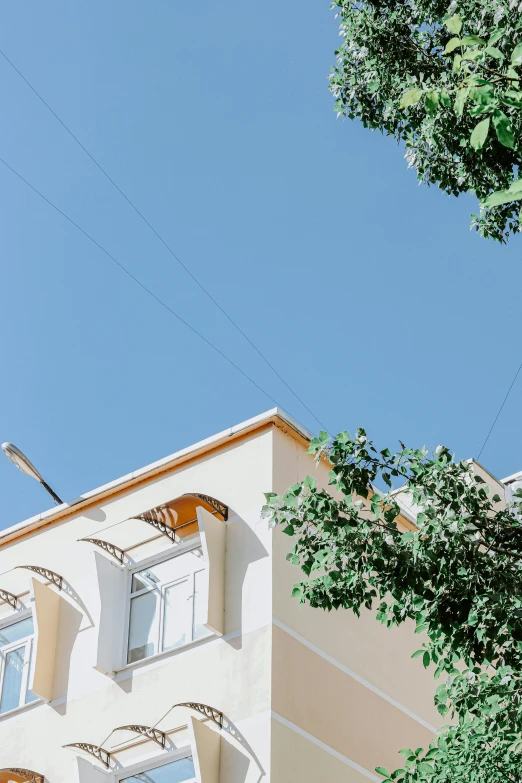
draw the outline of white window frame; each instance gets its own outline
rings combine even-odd
[[[198,639],[192,639],[178,646],[164,650],[159,650],[151,655],[133,662],[128,662],[130,623],[130,615],[131,599],[150,591],[145,588],[141,591],[131,592],[133,576],[137,573],[197,549],[201,549],[202,545],[199,534],[195,534],[190,540],[183,544],[177,544],[174,550],[170,548],[164,552],[149,557],[126,568],[127,572],[127,579],[125,605],[125,616],[123,646],[121,656],[121,669],[143,665],[164,656],[175,653],[190,646],[199,644],[215,637],[212,632]],[[165,603],[162,597],[158,613],[158,640],[162,641],[163,635],[164,609]],[[202,560],[202,568],[197,571],[192,572],[192,595],[195,590],[195,574],[208,569],[203,555]],[[162,583],[161,589],[163,597],[165,589],[182,580],[184,577],[179,577],[168,583]],[[194,612],[191,622],[194,623]],[[194,630],[192,626],[192,636]]]
[[[192,758],[196,771],[196,765],[194,761],[195,750],[190,744],[184,747],[157,758],[139,762],[131,765],[127,768],[120,771],[113,779],[115,783],[119,783],[130,777],[148,772],[171,763],[181,760],[188,757]],[[182,782],[184,783],[197,783],[197,775]]]
[[[30,679],[31,671],[34,661],[34,657],[36,637],[36,632],[33,626],[33,633],[16,641],[3,645],[0,644],[0,703],[2,698],[5,672],[5,662],[7,654],[23,647],[25,648],[24,655],[24,661],[21,686],[20,691],[20,703],[15,707],[4,712],[0,712],[0,719],[24,707],[30,706],[40,699],[34,699],[30,702],[26,702]],[[11,614],[0,622],[0,631],[5,628],[15,624],[26,619],[32,618],[34,623],[33,613],[31,609],[27,609],[16,614]]]

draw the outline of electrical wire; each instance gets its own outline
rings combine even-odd
[[[510,386],[500,407],[493,422],[486,438],[481,448],[477,459],[479,459],[485,447],[494,428],[499,417],[510,394],[512,389],[515,384],[519,374],[522,369],[522,363],[521,363],[512,381]]]
[[[175,311],[142,282],[108,251],[91,235],[26,179],[4,159],[0,156],[0,162],[36,194],[64,218],[88,239],[111,260],[130,278],[159,304],[223,358],[278,407],[283,407],[278,404],[276,399],[263,388],[237,364],[231,359],[212,342]]]
[[[263,360],[266,364],[311,416],[316,420],[318,424],[326,430],[325,426],[288,383],[246,333],[212,295],[174,251],[144,215],[77,137],[16,66],[0,48],[0,54],[19,76],[77,144],[147,226],[198,287],[213,303]]]

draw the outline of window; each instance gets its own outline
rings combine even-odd
[[[29,673],[30,669],[34,630],[32,617],[27,617],[0,628],[0,714],[7,712],[29,703],[37,698],[28,688]]]
[[[138,773],[132,776],[120,779],[120,783],[150,783],[179,783],[195,779],[195,771],[193,761],[191,756],[142,772]]]
[[[204,590],[205,573],[201,548],[196,548],[141,570],[133,572],[131,586],[127,662],[132,663],[146,658],[163,651],[169,650],[206,636],[210,633],[201,620],[205,619]]]

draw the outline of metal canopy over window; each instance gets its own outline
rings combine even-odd
[[[62,747],[67,748],[77,748],[91,755],[102,763],[106,768],[110,768],[111,753],[104,748],[88,743],[79,742],[77,743],[71,743]]]
[[[166,734],[162,731],[154,727],[145,726],[145,725],[134,724],[132,725],[126,725],[118,727],[113,730],[113,733],[120,731],[129,731],[156,742],[164,750],[166,743]]]
[[[24,604],[21,600],[22,596],[27,595],[28,591],[27,582],[21,575],[15,576],[16,572],[22,570],[28,570],[33,572],[44,578],[49,584],[53,584],[58,590],[62,590],[65,579],[59,574],[47,568],[34,565],[19,565],[4,574],[2,579],[10,580],[9,589],[4,586],[0,587],[0,604],[7,604],[16,610],[23,608]]]
[[[0,589],[0,603],[6,603],[10,605],[13,609],[17,609],[19,603],[18,596],[4,589]]]
[[[200,703],[187,702],[185,703],[179,703],[173,706],[172,710],[177,707],[186,707],[196,711],[215,723],[220,729],[223,728],[223,713],[220,711],[208,705]]]
[[[179,544],[185,538],[199,531],[196,510],[199,505],[224,522],[228,519],[229,509],[225,504],[206,494],[194,493],[187,493],[174,500],[150,509],[138,515],[111,526],[79,540],[93,544],[107,553],[122,565],[129,553],[141,546],[161,537],[166,537],[173,544]],[[158,532],[152,537],[143,538],[143,522]],[[109,536],[112,540],[108,541],[105,536],[99,537],[103,532],[111,530]]]
[[[44,776],[31,770],[20,768],[5,768],[0,770],[0,783],[10,783],[11,780],[14,783],[44,783]]]
[[[62,590],[64,580],[62,576],[55,572],[49,569],[43,567],[31,565],[21,565],[15,567],[18,569],[24,569],[29,570],[39,575],[48,580],[48,582],[53,584],[60,590]]]
[[[167,733],[157,728],[139,724],[131,724],[115,728],[103,742],[104,746],[115,732],[125,731],[133,733],[146,740],[153,741],[165,750],[167,742]],[[197,711],[207,720],[212,720],[221,730],[223,726],[223,713],[215,708],[208,705],[196,702],[177,703],[159,720],[163,721],[176,707],[185,707]],[[62,747],[82,750],[100,761],[106,768],[110,768],[112,758],[116,750],[109,751],[104,747],[85,742],[69,743]],[[4,783],[3,778],[0,777],[0,783]]]

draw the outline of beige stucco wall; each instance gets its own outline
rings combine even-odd
[[[292,540],[276,529],[273,539],[273,690],[272,705],[275,713],[338,753],[359,764],[372,774],[377,764],[394,768],[401,764],[397,751],[402,747],[428,745],[434,729],[443,723],[432,702],[436,684],[431,670],[425,671],[419,660],[411,660],[411,654],[421,646],[423,638],[414,634],[413,623],[389,630],[376,621],[373,613],[363,610],[360,619],[349,611],[326,612],[300,604],[291,597],[292,585],[307,577],[285,560]],[[315,478],[319,486],[327,486],[328,467],[324,463],[318,464],[294,438],[277,429],[274,433],[274,491],[281,493],[308,474]],[[317,745],[311,756],[329,755]],[[346,779],[353,780],[353,769]]]
[[[367,776],[353,765],[348,764],[345,758],[325,751],[320,744],[288,727],[281,723],[280,719],[273,719],[271,729],[271,758],[272,766],[271,783],[289,783],[295,781],[302,783],[315,783],[319,780],[323,783],[366,783],[368,779],[378,780],[377,775]]]

